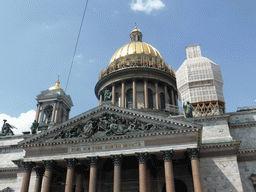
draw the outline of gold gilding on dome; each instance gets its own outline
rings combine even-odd
[[[112,57],[110,61],[110,66],[113,61],[114,61],[121,58],[122,57],[128,57],[129,55],[138,54],[143,55],[147,55],[155,57],[160,59],[163,60],[163,58],[157,49],[156,49],[152,46],[146,43],[138,41],[135,41],[125,45],[117,50],[116,52]]]
[[[56,82],[55,81],[55,86],[50,87],[49,90],[54,90],[61,89],[64,93],[64,90],[59,86],[60,82],[59,79],[59,75],[58,78]]]
[[[104,68],[102,72],[99,75],[99,80],[105,76],[117,70],[125,68],[136,67],[146,67],[153,68],[164,71],[175,77],[175,72],[173,68],[166,63],[164,62],[163,58],[159,52],[159,51],[149,44],[142,42],[142,34],[139,29],[138,30],[136,26],[135,27],[130,34],[131,42],[125,45],[118,49],[112,57],[110,61],[109,67]]]

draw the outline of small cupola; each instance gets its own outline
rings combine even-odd
[[[130,38],[131,42],[139,42],[137,41],[142,42],[142,34],[139,29],[135,26],[130,35]]]

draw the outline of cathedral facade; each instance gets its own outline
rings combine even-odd
[[[225,113],[225,102],[222,90],[223,82],[219,66],[207,58],[202,57],[200,45],[186,47],[187,58],[177,71],[167,65],[158,50],[143,41],[141,31],[135,27],[130,34],[130,42],[118,49],[111,59],[110,64],[99,75],[99,79],[95,87],[95,94],[99,101],[98,106],[82,114],[69,119],[69,112],[73,104],[71,97],[64,92],[58,79],[55,85],[37,96],[37,111],[35,121],[38,130],[36,134],[12,135],[0,136],[1,161],[0,166],[0,191],[42,192],[139,192],[230,192],[256,192],[256,110],[252,108],[245,108],[233,113]],[[178,99],[182,102],[183,107],[178,107]]]

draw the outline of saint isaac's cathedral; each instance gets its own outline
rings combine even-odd
[[[32,132],[25,132],[21,135],[13,135],[11,122],[5,121],[1,131],[0,142],[0,191],[17,192],[113,192],[232,192],[254,192],[256,187],[256,109],[252,107],[239,108],[237,112],[231,113],[225,113],[225,102],[222,89],[223,83],[220,67],[208,58],[202,56],[200,45],[187,46],[185,50],[187,58],[176,72],[168,65],[157,49],[142,41],[142,33],[136,26],[130,34],[130,42],[117,50],[112,57],[109,64],[99,75],[95,88],[95,94],[98,99],[98,106],[70,119],[69,113],[73,105],[72,99],[59,85],[59,78],[54,85],[37,96],[37,106],[35,120],[31,128]],[[182,104],[182,108],[178,106],[178,98]]]

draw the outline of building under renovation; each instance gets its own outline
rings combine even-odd
[[[32,127],[38,132],[34,134],[26,133],[22,135],[11,135],[11,125],[5,122],[0,139],[0,191],[43,192],[143,192],[214,192],[218,191],[251,192],[256,191],[256,108],[244,108],[233,113],[225,113],[225,102],[222,90],[223,81],[219,66],[207,58],[202,57],[200,45],[186,47],[187,58],[177,72],[165,62],[158,50],[152,46],[142,41],[142,33],[136,26],[130,34],[130,42],[117,50],[112,57],[108,66],[100,72],[99,79],[95,87],[95,94],[99,101],[98,106],[70,119],[69,114],[73,104],[70,96],[66,94],[60,86],[59,78],[54,86],[40,93],[37,97],[37,113]],[[178,96],[184,106],[178,107]]]

